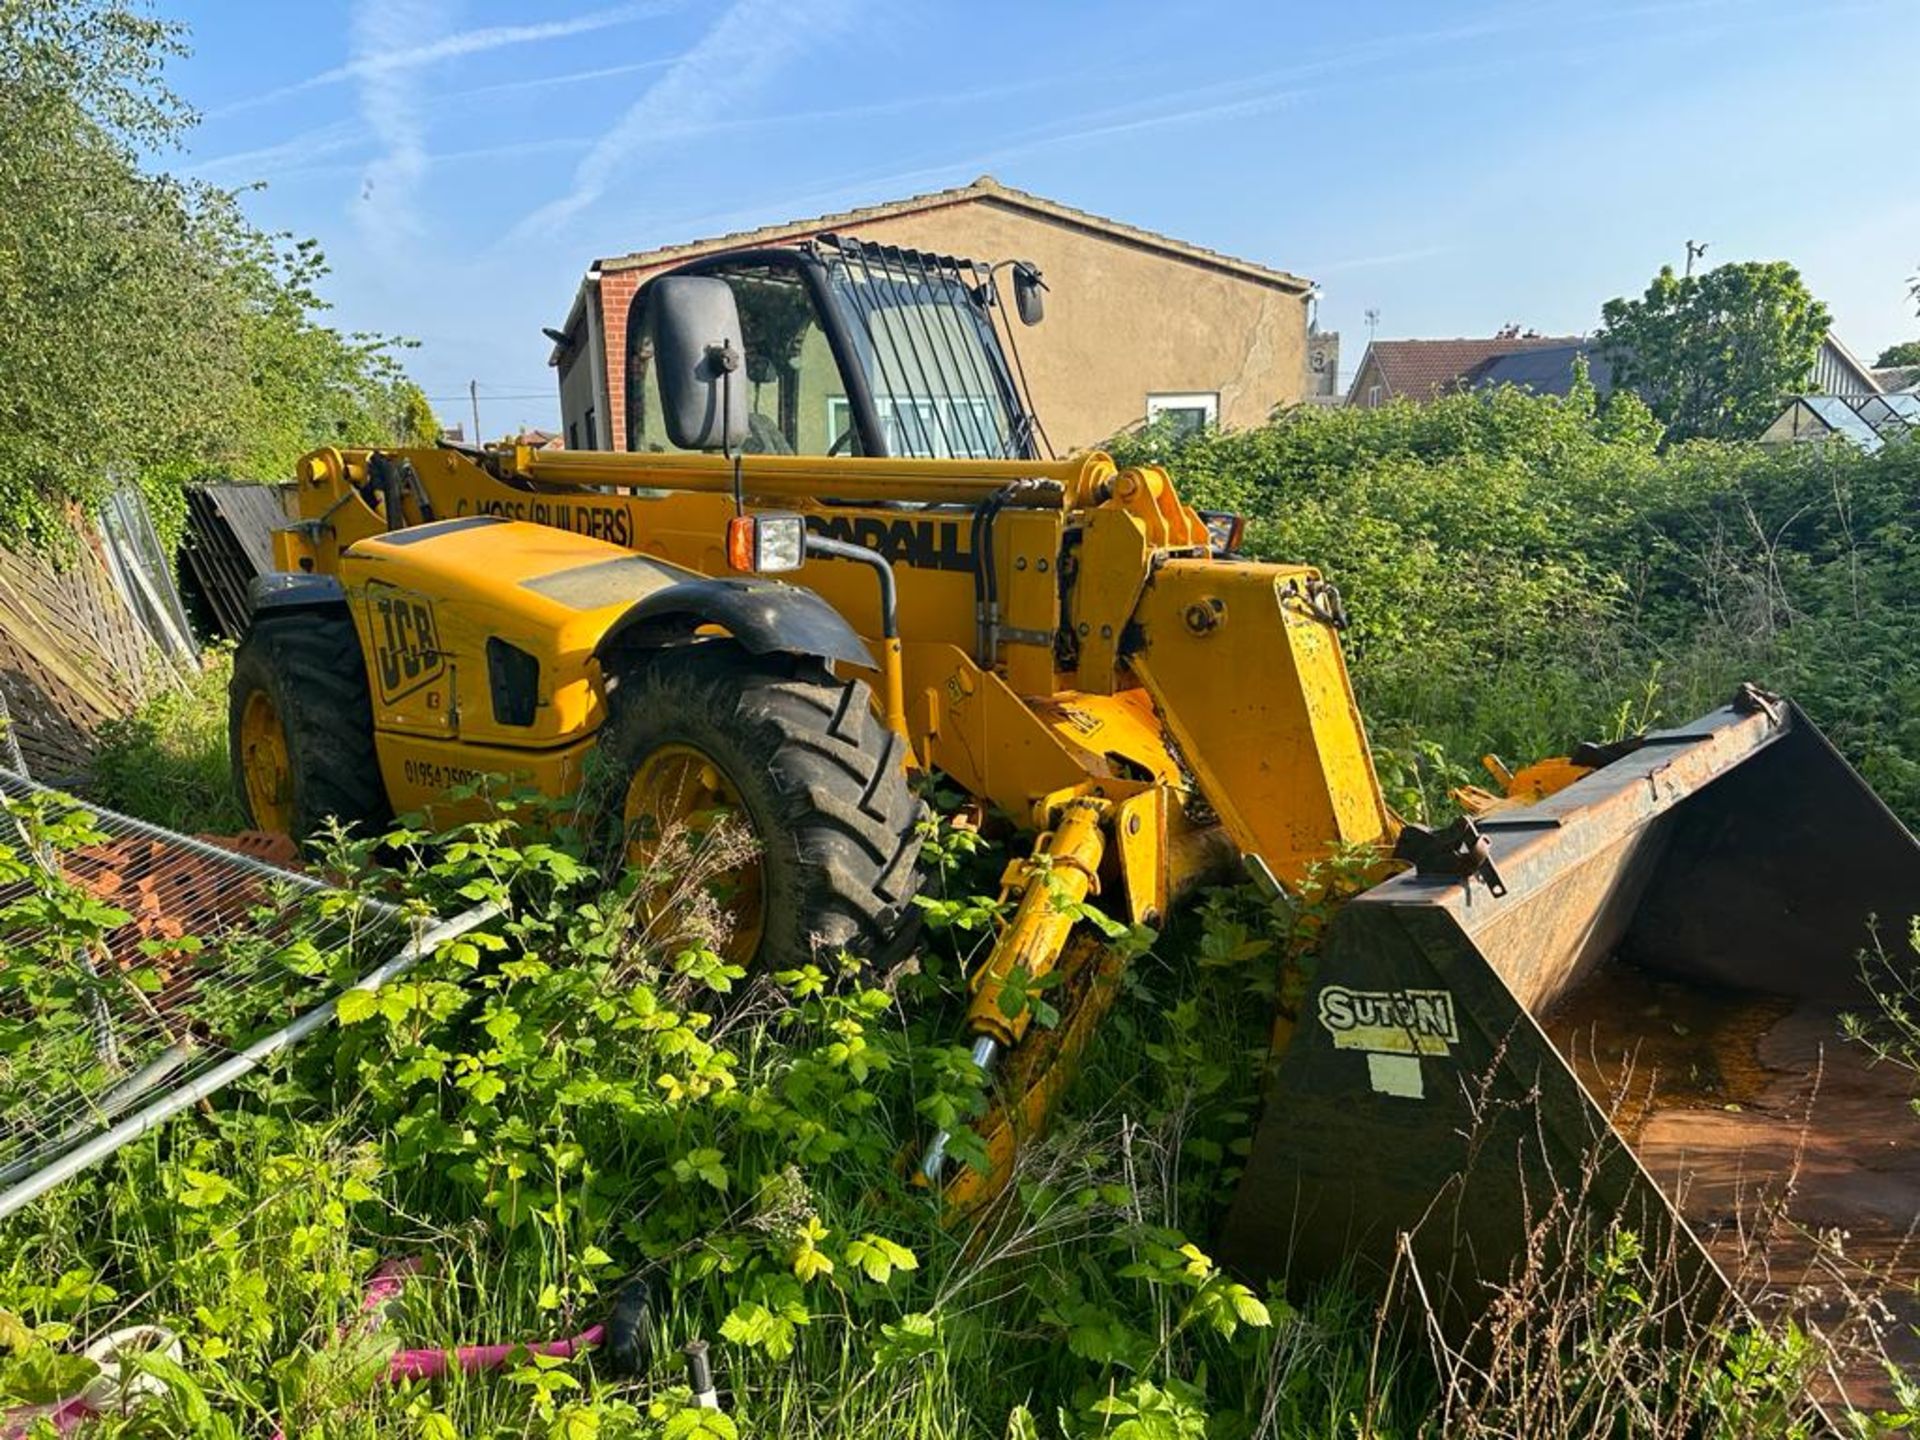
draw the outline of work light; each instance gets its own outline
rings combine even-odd
[[[805,559],[806,539],[804,520],[800,515],[783,512],[736,516],[729,521],[727,535],[728,563],[733,570],[761,573],[790,571],[800,568]]]

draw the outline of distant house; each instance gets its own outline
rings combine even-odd
[[[1879,390],[1884,393],[1920,393],[1920,365],[1877,367],[1869,372]]]
[[[1542,395],[1568,395],[1580,360],[1585,360],[1590,381],[1602,397],[1613,390],[1613,368],[1594,338],[1504,334],[1487,339],[1379,341],[1370,346],[1348,396],[1349,405],[1374,406],[1400,397],[1421,400],[1456,391],[1516,385]],[[1810,381],[1810,391],[1833,397],[1878,396],[1886,387],[1831,332],[1821,344]]]
[[[1821,346],[1808,387],[1810,391],[1832,396],[1877,395],[1882,389],[1870,368],[1866,366],[1830,331]]]
[[[1538,350],[1563,350],[1581,345],[1581,337],[1559,337],[1506,333],[1484,338],[1373,341],[1368,347],[1347,395],[1347,404],[1370,409],[1401,398],[1422,402],[1444,394],[1473,387],[1475,375],[1492,362]]]
[[[1603,395],[1611,391],[1613,383],[1612,365],[1590,340],[1579,340],[1533,347],[1496,356],[1473,368],[1464,378],[1464,388],[1479,389],[1514,384],[1539,394],[1564,396],[1570,393],[1581,361],[1585,361],[1589,382]]]
[[[536,450],[556,450],[567,448],[561,433],[535,428],[527,428],[520,431],[513,439],[513,445]]]

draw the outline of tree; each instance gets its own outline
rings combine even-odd
[[[162,152],[188,131],[194,116],[164,84],[164,66],[185,51],[181,27],[147,17],[127,0],[0,0],[0,303],[0,541],[58,544],[71,506],[89,507],[121,482],[141,480],[165,517],[179,510],[178,484],[196,476],[283,477],[301,452],[323,443],[386,442],[418,433],[418,391],[405,382],[392,342],[377,336],[344,336],[320,323],[316,283],[326,270],[316,246],[256,230],[230,193],[146,169],[140,156]]]
[[[1826,308],[1810,294],[1794,266],[1776,261],[1726,264],[1698,276],[1679,276],[1664,266],[1640,300],[1612,299],[1603,306],[1599,348],[1613,366],[1616,385],[1638,390],[1674,440],[1696,437],[1750,438],[1770,421],[1783,397],[1806,388],[1831,319]]]
[[[1896,344],[1883,350],[1875,361],[1875,368],[1914,366],[1920,366],[1920,339]]]

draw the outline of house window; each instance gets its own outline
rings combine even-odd
[[[942,395],[899,397],[884,393],[873,397],[889,455],[919,458],[972,458],[970,440],[991,434],[997,417],[991,399],[976,395]],[[828,433],[841,438],[834,453],[858,453],[851,402],[839,394],[827,396]]]
[[[592,407],[585,412],[584,418],[586,449],[595,450],[599,448],[597,441],[595,411]]]
[[[1367,403],[1369,408],[1377,408],[1383,403],[1383,385],[1376,383],[1369,386],[1367,393]]]
[[[1218,392],[1150,393],[1146,401],[1146,417],[1149,424],[1164,418],[1169,421],[1176,434],[1182,437],[1218,423]]]
[[[578,449],[578,425],[574,422],[569,422],[567,428],[568,441],[567,448],[572,449]]]

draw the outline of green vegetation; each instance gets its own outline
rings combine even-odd
[[[1603,306],[1598,346],[1614,367],[1615,383],[1641,393],[1675,440],[1707,436],[1736,439],[1757,435],[1773,417],[1784,396],[1805,389],[1831,320],[1825,306],[1812,297],[1794,266],[1778,261],[1725,264],[1697,276],[1679,276],[1664,266],[1640,300],[1612,299]]]
[[[183,687],[160,692],[127,717],[109,722],[99,733],[100,746],[91,767],[89,797],[97,803],[180,831],[228,833],[243,828],[246,820],[233,790],[227,745],[227,686],[231,671],[232,649],[222,644],[207,650],[200,670]]]
[[[1874,363],[1876,368],[1920,365],[1920,339],[1898,343],[1883,349]]]
[[[1381,1319],[1346,1287],[1251,1293],[1206,1254],[1252,1115],[1277,963],[1312,940],[1312,916],[1287,925],[1244,893],[1215,894],[1142,953],[1051,1138],[1028,1154],[1014,1204],[950,1229],[898,1170],[916,1134],[978,1112],[983,1093],[961,1046],[964,973],[987,937],[1000,856],[968,831],[941,826],[930,836],[929,940],[894,972],[741,975],[688,923],[639,922],[634,877],[609,895],[580,861],[580,816],[536,806],[443,841],[400,830],[375,868],[363,842],[337,861],[446,910],[503,897],[510,917],[370,999],[276,1070],[0,1226],[0,1395],[13,1404],[71,1388],[73,1340],[134,1319],[163,1321],[186,1339],[167,1398],[120,1427],[123,1433],[403,1435],[1208,1437],[1536,1433],[1554,1415],[1624,1435],[1793,1434],[1799,1383],[1817,1359],[1799,1332],[1709,1328],[1681,1351],[1661,1348],[1663,1266],[1617,1229],[1590,1233],[1587,1274],[1516,1294],[1493,1372]],[[1748,676],[1795,694],[1907,816],[1920,814],[1911,626],[1920,570],[1909,514],[1920,458],[1897,446],[1869,459],[1839,447],[1668,446],[1638,401],[1544,400],[1506,392],[1370,412],[1305,412],[1253,433],[1129,439],[1127,458],[1164,454],[1196,500],[1245,509],[1258,553],[1319,561],[1346,592],[1354,666],[1396,805],[1431,816],[1487,749],[1518,760],[1708,709]],[[661,1358],[638,1385],[592,1361],[519,1361],[497,1376],[379,1385],[390,1348],[555,1337],[597,1320],[622,1275],[652,1280]],[[218,665],[199,706],[136,719],[100,768],[114,802],[195,826],[219,825]],[[378,1261],[425,1259],[381,1336],[341,1336]],[[728,1413],[688,1411],[675,1349],[695,1334],[713,1342]],[[697,890],[700,868],[685,856],[675,883]]]
[[[411,831],[387,839],[409,884],[445,910],[479,897],[509,900],[512,916],[401,982],[342,1006],[341,1024],[214,1116],[190,1120],[69,1186],[7,1227],[0,1245],[0,1294],[7,1298],[0,1392],[12,1404],[68,1392],[77,1374],[63,1344],[133,1316],[165,1322],[186,1338],[186,1365],[125,1433],[324,1433],[336,1435],[1166,1435],[1249,1433],[1206,1418],[1272,1414],[1267,1434],[1349,1433],[1360,1414],[1417,1416],[1422,1384],[1375,1347],[1370,1315],[1346,1294],[1263,1299],[1220,1272],[1197,1242],[1231,1178],[1262,1037],[1267,942],[1242,901],[1220,897],[1179,962],[1143,955],[1085,1092],[1097,1096],[1027,1161],[1016,1203],[988,1219],[949,1228],[895,1167],[904,1137],[979,1109],[979,1077],[958,1045],[962,956],[982,942],[984,913],[970,892],[994,867],[967,831],[935,833],[934,940],[913,963],[883,977],[814,969],[748,978],[701,942],[640,919],[633,876],[612,896],[578,860],[568,815],[521,829],[521,813],[436,844]],[[621,1274],[649,1275],[663,1357],[648,1384],[625,1386],[587,1364],[518,1363],[500,1377],[394,1387],[374,1383],[392,1346],[568,1335],[599,1318]],[[410,1283],[387,1334],[345,1338],[367,1276],[383,1256],[427,1259],[432,1273]],[[689,1413],[673,1349],[696,1333],[716,1342],[731,1415]],[[79,898],[94,932],[113,918]],[[337,862],[355,869],[366,849],[347,846]]]
[[[374,336],[344,335],[322,324],[316,285],[326,266],[313,242],[263,233],[247,222],[234,195],[148,168],[144,159],[178,143],[194,116],[164,85],[164,66],[184,51],[181,27],[150,18],[129,0],[0,0],[0,266],[0,541],[59,544],[70,504],[86,506],[131,477],[142,481],[164,532],[181,523],[180,483],[204,475],[256,479],[286,475],[298,454],[321,443],[431,438],[434,421],[423,397],[398,369],[395,343]]]
[[[1910,638],[1920,611],[1920,546],[1911,501],[1920,490],[1920,447],[1892,445],[1869,457],[1846,445],[1774,447],[1703,441],[1662,446],[1660,430],[1635,398],[1619,393],[1602,407],[1585,388],[1564,401],[1511,391],[1444,398],[1428,405],[1302,413],[1254,432],[1201,434],[1181,444],[1151,432],[1118,446],[1124,459],[1167,458],[1193,503],[1245,511],[1253,554],[1316,563],[1341,587],[1353,622],[1346,641],[1358,690],[1396,804],[1418,816],[1460,781],[1485,782],[1478,758],[1491,750],[1509,762],[1564,752],[1573,743],[1686,720],[1724,702],[1738,682],[1749,678],[1798,700],[1909,824],[1920,821],[1920,662]]]

